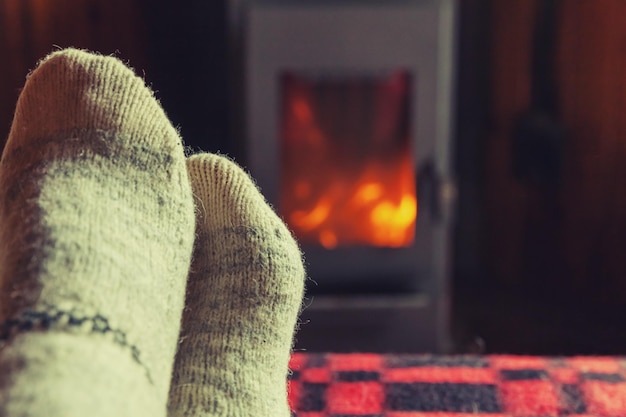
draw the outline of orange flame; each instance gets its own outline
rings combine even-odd
[[[399,119],[408,87],[406,75],[399,73],[376,86],[356,84],[344,100],[355,98],[347,113],[315,92],[316,82],[288,77],[283,95],[282,166],[279,209],[296,235],[302,242],[318,244],[328,249],[348,245],[363,245],[387,247],[401,247],[410,245],[413,241],[418,208],[412,157],[408,143],[408,132]],[[378,102],[373,121],[363,120],[363,125],[369,125],[369,133],[360,126],[346,129],[341,120],[372,109],[364,107],[361,99],[364,92],[373,93]],[[337,111],[341,117],[337,123]]]
[[[282,198],[281,210],[286,216],[287,221],[298,237],[305,242],[317,242],[326,248],[331,249],[341,244],[363,244],[388,247],[400,247],[410,245],[414,237],[414,230],[417,213],[417,200],[415,196],[415,187],[411,169],[410,158],[405,157],[386,169],[373,162],[365,171],[358,180],[349,185],[348,174],[327,168],[307,183],[305,179],[286,180],[283,189],[288,196]],[[305,187],[309,189],[309,193],[297,192]],[[379,180],[374,180],[371,176],[376,176]]]

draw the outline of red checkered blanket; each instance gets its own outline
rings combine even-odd
[[[426,416],[439,417],[484,416],[567,416],[582,415],[626,417],[626,358],[610,357],[566,357],[558,358],[511,356],[451,356],[352,354],[307,354],[297,353],[292,356],[289,386],[289,401],[295,417],[409,417]]]

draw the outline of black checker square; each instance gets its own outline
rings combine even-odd
[[[508,381],[536,380],[542,380],[549,379],[549,376],[545,370],[539,369],[521,369],[509,370],[505,369],[500,371],[500,375],[503,380]]]
[[[386,385],[386,396],[387,400],[386,409],[394,411],[443,412],[474,413],[500,413],[502,409],[499,403],[497,386],[490,384],[444,383],[393,383]]]
[[[335,378],[337,381],[344,382],[355,382],[376,381],[380,381],[380,373],[375,371],[341,371],[336,373]]]
[[[563,398],[563,404],[566,404],[568,409],[564,411],[568,414],[587,414],[587,408],[584,402],[584,396],[580,389],[577,385],[573,384],[563,384],[561,387],[561,395]]]
[[[315,383],[303,382],[301,387],[302,391],[302,399],[298,410],[305,412],[323,412],[326,408],[326,392],[329,384],[321,383]]]
[[[621,374],[613,373],[604,373],[590,372],[586,372],[581,374],[582,379],[588,381],[599,381],[611,383],[618,383],[625,382],[625,378]]]
[[[333,414],[329,417],[384,417],[384,415],[380,414]]]
[[[385,363],[387,367],[392,368],[430,367],[443,367],[447,368],[458,367],[481,368],[488,368],[490,365],[488,359],[482,357],[472,356],[460,356],[448,357],[424,355],[408,355],[404,356],[400,355],[398,356],[392,356],[388,357]]]

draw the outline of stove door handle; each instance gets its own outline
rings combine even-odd
[[[456,184],[451,178],[442,176],[436,167],[432,158],[428,158],[417,171],[417,178],[416,178],[418,202],[421,214],[424,209],[428,211],[429,216],[433,222],[438,224],[443,223],[447,224],[452,218],[456,202],[457,193]]]

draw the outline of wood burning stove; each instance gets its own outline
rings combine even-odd
[[[311,304],[304,312],[298,344],[310,350],[441,351],[447,350],[451,224],[454,194],[450,170],[450,152],[455,5],[453,0],[253,0],[233,3],[233,42],[240,83],[239,120],[247,168],[303,246],[308,271],[314,285],[307,286]]]

